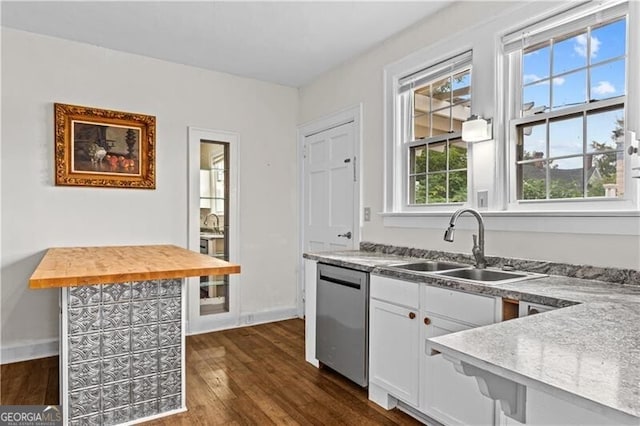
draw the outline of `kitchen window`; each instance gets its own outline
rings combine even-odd
[[[630,176],[625,155],[625,122],[627,114],[627,26],[626,3],[581,14],[570,11],[506,36],[503,40],[509,66],[510,81],[509,94],[509,142],[512,149],[509,159],[510,169],[510,200],[512,205],[524,202],[624,200]]]
[[[415,207],[456,203],[460,204],[467,201],[468,188],[467,175],[467,145],[461,139],[461,124],[470,116],[471,106],[471,51],[460,55],[404,76],[398,80],[397,102],[399,113],[395,124],[399,132],[398,144],[400,151],[398,168],[402,174],[403,187],[402,204],[409,207]]]

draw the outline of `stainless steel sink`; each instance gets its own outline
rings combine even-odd
[[[459,270],[447,271],[438,274],[438,275],[480,282],[511,282],[536,278],[544,276],[539,274],[514,272],[507,272],[495,270],[481,269],[457,269]]]
[[[466,265],[458,264],[446,262],[432,261],[421,261],[419,262],[406,263],[404,264],[390,265],[391,267],[408,270],[410,271],[425,272],[443,271],[448,270],[464,268],[468,268],[470,266]]]

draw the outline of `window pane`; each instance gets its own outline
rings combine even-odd
[[[586,102],[586,71],[583,70],[560,77],[555,77],[553,80],[553,101],[552,108],[557,109],[569,106],[581,104]]]
[[[430,120],[428,114],[422,113],[414,116],[414,140],[430,137]]]
[[[433,127],[432,132],[432,136],[449,133],[451,129],[451,108],[447,106],[447,108],[436,111],[433,112],[432,119],[432,125]]]
[[[587,36],[585,31],[576,35],[572,35],[567,38],[555,42],[553,48],[553,75],[555,75],[586,66],[587,64]]]
[[[446,202],[447,191],[446,184],[446,173],[438,173],[434,174],[428,174],[428,204],[437,203],[442,203]]]
[[[432,143],[428,145],[428,172],[447,171],[447,151],[446,153],[447,141],[444,142]]]
[[[626,51],[626,20],[622,19],[612,23],[593,29],[591,33],[591,62],[596,63],[605,60],[625,55]]]
[[[613,149],[618,150],[623,150],[624,146],[624,112],[622,108],[603,112],[587,114],[587,152],[595,152]]]
[[[449,173],[449,202],[465,202],[467,199],[467,174],[466,170],[464,171],[453,172]]]
[[[547,158],[546,137],[546,127],[545,123],[519,128],[521,133],[520,138],[521,144],[521,148],[518,153],[517,161],[528,160],[538,158]]]
[[[449,170],[463,169],[467,169],[467,144],[460,139],[450,141],[449,149]]]
[[[555,157],[578,154],[584,153],[583,146],[583,118],[581,116],[573,118],[549,122],[549,157]]]
[[[398,93],[398,98],[401,103],[400,117],[399,122],[404,125],[401,132],[402,143],[406,152],[406,180],[408,188],[406,192],[406,204],[418,206],[422,205],[448,202],[450,195],[460,202],[466,201],[467,147],[458,136],[461,131],[463,122],[467,120],[471,113],[471,69],[467,66],[455,69],[450,75],[429,80],[427,76],[420,78],[425,83],[407,93]],[[455,187],[449,191],[449,179],[454,179]],[[455,168],[453,177],[450,176],[450,161]],[[450,141],[453,132],[457,139]],[[411,142],[421,138],[423,142]]]
[[[518,190],[518,199],[528,200],[541,199],[546,199],[546,161],[537,161],[532,163],[519,164],[517,169],[518,179],[521,184]]]
[[[417,174],[426,172],[426,148],[425,144],[420,146],[409,148],[410,158],[410,162],[409,166],[410,174]]]
[[[525,116],[544,111],[549,108],[550,104],[549,99],[549,79],[535,84],[524,87],[522,97],[523,101],[522,110],[522,115]]]
[[[417,176],[411,176],[409,180],[409,204],[426,204],[426,175],[419,175]]]
[[[452,106],[452,122],[451,131],[457,133],[462,131],[462,123],[469,118],[471,109],[470,102],[464,102],[464,103]]]
[[[552,160],[550,166],[550,198],[554,199],[563,198],[574,198],[583,197],[583,156],[557,160]]]
[[[524,85],[530,83],[547,78],[549,77],[550,62],[550,48],[548,44],[542,48],[538,47],[535,50],[525,51],[523,55],[523,72],[522,79]]]
[[[625,60],[619,60],[591,68],[591,79],[590,96],[592,100],[600,100],[623,95],[625,94]]]
[[[624,152],[611,152],[606,154],[590,155],[586,155],[587,171],[587,197],[609,197],[611,198],[624,196]]]
[[[471,69],[464,72],[454,75],[452,83],[453,87],[453,103],[458,103],[466,101],[470,101],[471,97]]]

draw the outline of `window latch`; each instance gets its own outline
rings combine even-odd
[[[629,147],[627,148],[627,152],[629,155],[638,154],[638,147],[636,146],[631,145],[638,140],[636,138],[636,133],[632,131],[629,131],[630,140],[631,140]]]

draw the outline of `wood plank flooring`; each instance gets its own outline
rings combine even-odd
[[[187,412],[144,424],[157,426],[192,425],[415,425],[421,424],[398,410],[386,411],[369,401],[365,390],[327,369],[318,370],[304,361],[304,321],[297,319],[186,337]],[[58,357],[1,365],[0,404],[58,404]]]

